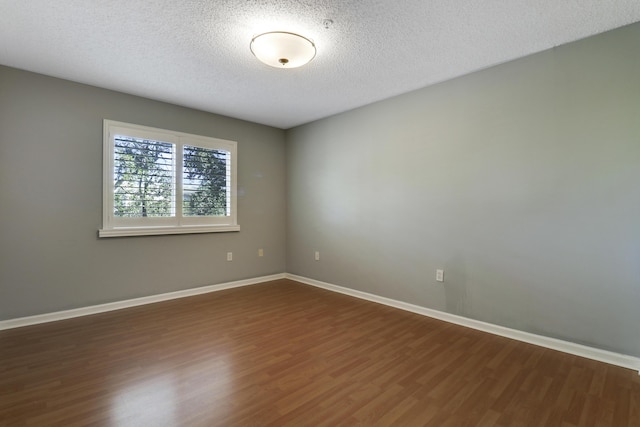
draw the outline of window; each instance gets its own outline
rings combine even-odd
[[[238,231],[236,211],[236,180],[237,146],[236,142],[105,120],[104,124],[103,161],[103,227],[99,232],[99,237]]]

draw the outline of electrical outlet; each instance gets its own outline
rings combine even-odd
[[[321,252],[317,251],[315,253],[315,260],[318,261],[320,260],[320,253]]]
[[[233,256],[232,252],[227,252],[227,261],[231,261],[233,260]]]
[[[262,248],[258,249],[258,255],[259,257],[263,257],[264,256],[264,252]]]
[[[437,269],[436,272],[436,281],[440,282],[444,282],[444,270],[440,269]]]

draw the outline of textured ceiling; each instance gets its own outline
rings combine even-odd
[[[0,0],[0,64],[283,128],[288,128],[605,31],[640,20],[640,0],[445,0],[361,1],[229,0]],[[249,44],[253,35],[274,30],[296,32],[314,40],[318,49],[316,59],[300,69],[279,70],[260,63],[250,53]],[[335,23],[327,30],[322,24],[325,18]]]

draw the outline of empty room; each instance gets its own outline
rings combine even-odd
[[[292,0],[148,1],[0,0],[0,426],[613,426],[640,426],[640,4],[637,0],[518,1],[309,1]]]

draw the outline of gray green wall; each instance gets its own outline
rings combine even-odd
[[[483,321],[640,357],[640,23],[613,31],[293,129],[287,132],[287,272]],[[435,282],[435,268],[445,269],[445,283]],[[321,261],[314,261],[315,250],[321,251]]]
[[[285,154],[284,132],[277,129],[0,66],[0,320],[56,311],[284,272],[285,268]],[[238,216],[241,232],[207,234],[97,239],[102,219],[102,128],[104,118],[238,141]],[[226,262],[227,251],[234,252],[234,261]],[[265,256],[258,259],[257,248],[264,248]]]

